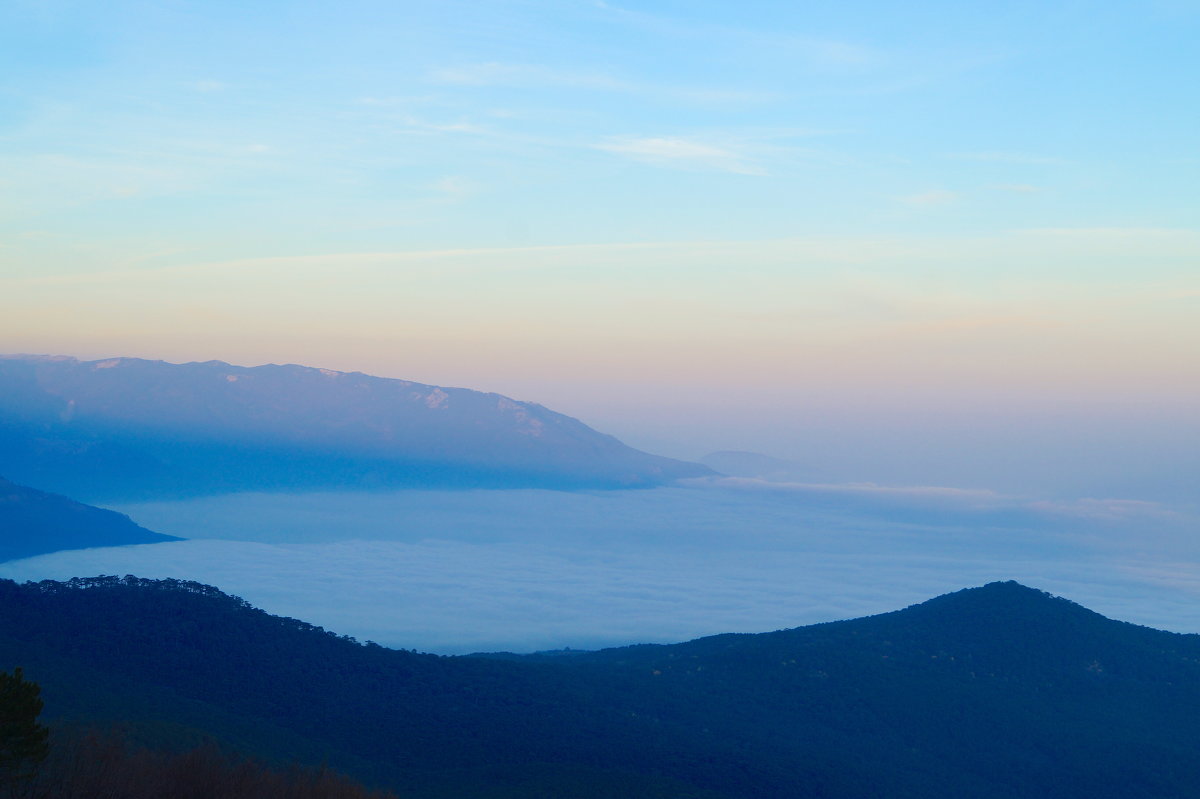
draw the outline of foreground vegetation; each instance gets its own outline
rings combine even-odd
[[[117,731],[102,733],[64,733],[53,737],[49,755],[31,778],[12,786],[9,795],[31,799],[161,799],[166,796],[175,799],[394,799],[394,794],[370,790],[344,776],[327,769],[295,766],[275,770],[253,759],[230,755],[213,743],[180,752],[157,750],[131,744]]]
[[[208,773],[230,780],[247,767],[238,760],[221,765],[196,747],[209,739],[267,764],[273,779],[301,779],[286,764],[329,765],[354,779],[418,799],[541,797],[679,797],[747,799],[810,797],[976,797],[980,799],[1191,797],[1200,777],[1194,742],[1200,739],[1200,639],[1112,621],[1064,600],[1010,582],[968,590],[890,614],[767,634],[718,636],[672,646],[639,646],[573,655],[439,657],[364,645],[298,621],[271,616],[212,588],[189,582],[108,578],[20,585],[0,580],[0,667],[22,664],[43,685],[48,719],[92,727],[122,723],[136,767],[161,776],[203,760]]]

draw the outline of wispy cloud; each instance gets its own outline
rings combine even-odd
[[[747,175],[765,175],[766,171],[744,154],[733,149],[693,139],[678,137],[644,137],[620,139],[596,145],[599,149],[647,163],[678,168],[715,170]]]
[[[363,252],[335,250],[317,254],[204,260],[145,269],[108,269],[74,273],[0,276],[8,294],[0,293],[0,298],[15,297],[19,285],[91,285],[101,283],[133,285],[152,276],[187,279],[220,276],[272,275],[301,270],[309,273],[336,272],[351,268],[388,268],[396,264],[437,263],[457,258],[486,269],[521,270],[545,256],[558,256],[562,268],[593,258],[608,264],[616,253],[645,257],[648,262],[693,263],[712,257],[729,262],[739,255],[774,263],[810,261],[890,269],[898,263],[958,262],[980,251],[1005,254],[1012,259],[1029,259],[1048,251],[1079,264],[1115,250],[1173,259],[1200,258],[1200,232],[1184,229],[1127,228],[1030,228],[999,236],[965,237],[813,237],[766,239],[720,239],[616,242],[521,246],[367,251]],[[1195,289],[1191,280],[1162,285],[1163,297],[1193,296]],[[888,283],[889,297],[895,289]]]
[[[466,134],[483,136],[490,135],[496,135],[494,131],[486,126],[467,121],[441,122],[430,121],[419,117],[406,115],[400,118],[399,122],[407,132]]]
[[[903,204],[914,207],[932,207],[949,205],[958,201],[960,194],[947,190],[931,190],[900,197],[899,199]]]
[[[875,66],[885,61],[881,51],[860,44],[839,40],[838,39],[801,39],[797,42],[799,50],[811,65],[827,71],[842,71],[848,69],[861,69]]]
[[[994,491],[986,489],[969,489],[941,486],[896,486],[871,483],[808,483],[772,480],[750,477],[709,477],[685,480],[682,484],[700,487],[714,487],[744,491],[781,491],[817,497],[844,498],[856,497],[901,502],[914,502],[935,505],[951,504],[955,506],[989,510],[1009,504],[1014,504],[1012,500]]]
[[[820,71],[857,71],[885,63],[887,59],[880,49],[859,42],[827,37],[802,36],[770,30],[700,22],[692,15],[674,17],[632,10],[600,0],[592,4],[613,19],[659,34],[736,47],[744,51],[759,52],[766,51],[790,61],[800,61],[810,68]]]
[[[472,86],[553,86],[614,91],[626,91],[636,88],[635,85],[600,72],[561,70],[535,65],[487,62],[443,67],[434,70],[429,73],[430,80],[439,83]]]
[[[694,86],[671,85],[649,80],[633,79],[612,74],[603,70],[565,69],[533,64],[518,64],[494,62],[455,65],[437,68],[428,73],[428,80],[438,84],[468,87],[502,87],[532,89],[561,88],[577,90],[623,93],[703,105],[753,104],[767,102],[777,98],[778,94],[758,87],[752,89],[706,85]]]
[[[1045,190],[1042,187],[1030,184],[999,184],[990,187],[995,190],[1019,194],[1037,194]]]
[[[857,513],[890,509],[924,510],[931,513],[951,511],[969,516],[982,514],[994,517],[997,512],[1004,512],[1008,521],[1035,524],[1040,519],[1067,519],[1087,521],[1128,522],[1176,522],[1185,520],[1181,514],[1159,503],[1141,500],[1113,498],[1100,499],[1040,500],[1005,494],[988,489],[969,489],[947,486],[925,486],[881,485],[873,483],[809,483],[754,477],[708,477],[683,481],[685,485],[751,492],[783,492],[805,497],[811,501],[836,501],[839,506]]]
[[[383,96],[371,95],[366,95],[353,98],[351,102],[355,105],[380,108],[391,108],[402,106],[424,105],[435,101],[433,97],[426,95],[387,95]]]
[[[1069,163],[1066,159],[1043,155],[1012,151],[977,151],[971,152],[950,153],[947,157],[954,160],[960,160],[1029,165],[1057,165]]]
[[[1089,520],[1114,522],[1140,519],[1145,520],[1180,520],[1181,515],[1157,503],[1138,500],[1122,499],[1104,499],[1084,498],[1070,501],[1040,501],[1029,503],[1028,507],[1038,512]]]
[[[461,200],[478,192],[478,185],[462,176],[450,175],[441,178],[434,182],[431,187],[438,194],[448,200]]]

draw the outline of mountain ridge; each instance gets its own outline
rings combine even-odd
[[[342,770],[415,797],[488,796],[697,796],[749,799],[796,797],[1055,797],[1186,796],[1200,778],[1192,743],[1200,733],[1200,637],[1129,625],[1018,584],[988,584],[884,614],[760,634],[722,635],[669,645],[641,645],[573,655],[443,657],[361,644],[300,621],[272,616],[211,587],[190,583],[107,577],[19,585],[0,580],[0,668],[23,664],[32,679],[42,673],[47,709],[60,719],[121,721],[139,726],[185,725],[260,747],[261,756],[323,757]],[[1044,631],[1027,626],[1038,615],[1049,620]]]
[[[641,452],[564,414],[498,394],[290,364],[241,367],[214,360],[181,364],[130,358],[84,361],[66,356],[13,356],[0,357],[0,473],[88,500],[123,500],[248,490],[305,490],[324,487],[370,488],[399,486],[600,488],[649,486],[712,473],[708,467]]]
[[[16,484],[0,476],[0,562],[65,550],[168,542],[182,539],[148,530],[135,523],[125,514],[80,503],[64,496]]]

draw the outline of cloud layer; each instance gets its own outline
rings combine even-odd
[[[1014,501],[985,492],[753,485],[743,480],[650,491],[571,493],[535,491],[407,492],[376,494],[246,495],[124,508],[145,525],[195,539],[174,544],[69,552],[0,565],[0,576],[16,579],[63,578],[104,573],[194,579],[216,585],[265,609],[392,646],[451,653],[498,649],[585,648],[647,641],[667,642],[727,631],[754,632],[893,610],[944,592],[997,579],[1015,579],[1071,598],[1110,616],[1169,629],[1200,631],[1200,573],[1188,523],[1146,516],[1100,524],[1031,509],[1021,513],[997,514]]]

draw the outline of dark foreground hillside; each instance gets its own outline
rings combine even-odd
[[[398,799],[394,794],[369,790],[351,780],[324,767],[272,769],[254,761],[225,752],[212,741],[186,749],[152,748],[129,743],[118,730],[83,732],[71,729],[57,730],[50,743],[48,756],[30,778],[19,781],[13,794],[30,799],[236,799]]]
[[[209,587],[175,581],[101,578],[22,585],[0,581],[0,668],[20,667],[43,686],[47,718],[86,724],[122,721],[140,740],[166,746],[201,733],[273,762],[323,763],[408,797],[1188,797],[1200,786],[1200,639],[1111,621],[1072,603],[1011,582],[970,589],[885,615],[758,635],[717,636],[671,646],[638,646],[570,656],[438,657],[359,644],[297,621],[270,616]]]

